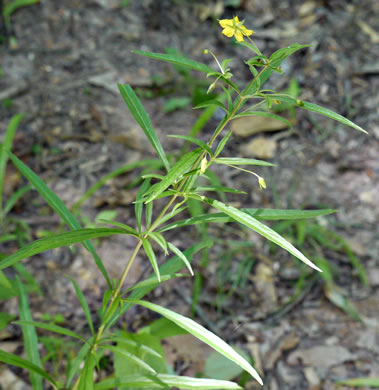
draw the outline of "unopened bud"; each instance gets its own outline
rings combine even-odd
[[[206,170],[208,165],[207,159],[208,158],[204,157],[201,162],[200,169],[200,174],[202,175],[204,174]]]
[[[258,180],[259,185],[261,189],[266,189],[267,187],[265,181],[263,177],[259,177]]]

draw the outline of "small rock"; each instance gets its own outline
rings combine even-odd
[[[246,117],[238,118],[232,121],[231,128],[234,134],[240,137],[244,138],[262,132],[269,132],[282,130],[289,128],[286,124],[279,120],[270,118],[257,116],[258,117]]]
[[[31,390],[31,387],[29,386],[15,375],[13,372],[7,369],[3,369],[0,373],[0,381],[1,387],[2,389],[11,390]]]
[[[307,349],[297,350],[290,354],[287,361],[291,365],[297,365],[300,359],[304,365],[309,366],[326,369],[332,366],[338,365],[355,359],[355,355],[351,353],[345,348],[341,346],[336,345],[332,346],[326,346],[322,345],[321,346],[317,346]]]
[[[256,157],[262,159],[272,159],[275,154],[277,149],[277,145],[276,141],[268,138],[262,137],[257,137],[250,142],[244,147],[242,148],[242,152],[245,156],[250,157]]]

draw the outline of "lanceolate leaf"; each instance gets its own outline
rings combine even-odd
[[[213,160],[215,163],[227,165],[247,165],[266,166],[274,166],[276,165],[262,160],[234,157],[224,157],[222,158],[217,158]]]
[[[16,355],[0,350],[0,361],[7,364],[18,367],[23,368],[31,372],[33,372],[41,376],[47,380],[56,390],[58,387],[52,377],[41,368],[38,366]]]
[[[15,321],[11,322],[14,324],[25,325],[29,325],[43,329],[56,333],[64,335],[78,339],[84,342],[86,342],[86,341],[83,337],[72,331],[63,327],[57,325],[35,321]]]
[[[9,256],[0,262],[0,269],[3,269],[13,265],[20,261],[29,257],[47,250],[64,246],[67,246],[94,238],[105,237],[116,234],[125,234],[125,231],[120,229],[102,228],[98,228],[94,229],[90,228],[80,229],[40,239],[35,241],[30,244],[25,246],[10,256]]]
[[[160,314],[173,322],[188,332],[214,349],[240,366],[250,374],[262,385],[264,385],[260,377],[254,368],[241,356],[231,347],[220,338],[197,323],[190,319],[165,308],[155,304],[145,301],[135,300],[137,301],[125,300],[132,303],[140,305]]]
[[[28,359],[31,363],[41,368],[42,370],[42,365],[39,353],[38,344],[38,339],[37,334],[33,325],[27,325],[25,324],[21,326],[23,335],[25,351]],[[32,317],[27,299],[24,288],[19,278],[16,276],[16,281],[19,293],[19,306],[20,320],[25,321],[32,321]],[[42,378],[40,375],[30,370],[30,379],[34,390],[43,390]]]
[[[154,377],[138,375],[132,375],[123,377],[106,379],[95,385],[95,390],[105,390],[112,389],[116,387],[124,386],[127,388],[144,388],[149,390],[152,389],[162,389],[162,385],[153,380],[156,378],[166,384],[168,389],[174,387],[183,390],[230,390],[234,390],[243,389],[237,384],[229,381],[199,378],[195,378],[183,376],[179,376],[164,374],[159,374]]]
[[[319,210],[291,210],[269,209],[254,209],[239,209],[243,212],[259,220],[296,220],[307,219],[330,214],[337,212],[331,209]],[[223,213],[207,213],[171,223],[159,229],[160,233],[175,228],[210,222],[219,223],[235,222],[234,219]]]
[[[193,277],[194,274],[192,268],[189,261],[186,257],[183,252],[179,250],[176,246],[169,242],[168,244],[168,248],[181,259],[190,272]]]
[[[203,64],[188,58],[182,56],[172,55],[173,54],[154,53],[136,50],[135,49],[134,53],[143,55],[157,60],[169,62],[175,65],[179,65],[183,66],[188,67],[194,70],[206,73],[213,72],[215,70]]]
[[[19,159],[11,153],[8,154],[13,163],[17,168],[37,190],[42,197],[49,205],[63,220],[71,229],[75,230],[82,229],[79,223],[62,201],[38,176]],[[96,252],[90,241],[84,241],[83,244],[86,249],[91,253],[97,266],[107,282],[109,288],[112,287],[110,279],[102,261]]]
[[[168,172],[170,168],[170,166],[162,146],[156,133],[151,123],[150,119],[143,106],[130,85],[124,85],[118,84],[119,89],[122,96],[129,109],[133,116],[144,132],[150,143],[151,143],[165,167]]]
[[[176,138],[186,140],[188,141],[196,144],[209,153],[209,155],[212,155],[212,152],[209,146],[203,141],[191,136],[177,135],[168,135],[168,137]]]
[[[156,257],[153,249],[148,239],[142,238],[142,240],[143,246],[148,257],[153,267],[155,273],[157,277],[159,282],[161,282],[160,275],[160,273]]]
[[[320,268],[315,265],[290,243],[277,233],[267,226],[263,224],[248,214],[229,205],[227,205],[219,201],[207,198],[204,197],[202,200],[217,209],[228,215],[238,222],[250,228],[263,236],[269,240],[275,243],[285,249],[299,259],[312,268],[318,271],[322,272]]]
[[[367,134],[367,132],[362,128],[343,116],[328,109],[320,106],[319,105],[294,98],[288,95],[274,94],[267,95],[271,98],[279,100],[284,102],[293,104],[300,108],[317,113],[335,120],[360,131]]]
[[[170,170],[160,183],[158,183],[152,187],[152,192],[145,201],[147,203],[155,199],[164,191],[177,180],[190,171],[193,166],[201,153],[201,149],[197,149],[193,151],[188,153],[181,158]]]

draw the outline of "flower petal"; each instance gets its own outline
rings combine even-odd
[[[237,30],[236,30],[234,34],[237,41],[240,42],[244,41],[243,35],[241,31]]]
[[[235,34],[235,29],[230,27],[227,27],[221,32],[225,35],[230,38]]]
[[[224,20],[219,20],[219,24],[224,28],[228,27],[232,27],[233,25],[233,20],[231,19],[222,19]]]

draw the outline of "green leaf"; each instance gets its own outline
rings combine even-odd
[[[12,315],[6,312],[0,312],[0,331],[4,329],[10,322],[16,318],[16,316],[14,315]]]
[[[184,264],[187,268],[192,276],[194,275],[192,268],[189,261],[186,257],[183,252],[179,250],[176,246],[169,242],[168,243],[168,248],[182,260]]]
[[[105,237],[116,234],[125,234],[124,230],[107,228],[98,228],[94,229],[90,228],[80,229],[44,238],[35,241],[23,247],[13,254],[9,256],[0,262],[0,269],[3,269],[13,265],[22,260],[29,257],[47,250],[64,246],[67,246],[90,239],[102,237]]]
[[[190,333],[197,338],[240,366],[249,373],[262,385],[264,385],[259,375],[253,367],[240,355],[220,338],[197,323],[190,319],[165,308],[155,304],[146,301],[134,300],[136,301],[126,300],[132,303],[140,305],[160,314],[178,325]]]
[[[103,390],[112,389],[119,386],[128,386],[128,388],[162,389],[162,385],[153,379],[157,378],[170,388],[177,388],[181,390],[190,390],[194,389],[203,390],[237,390],[243,388],[232,382],[219,380],[199,378],[195,378],[183,376],[179,376],[164,374],[159,374],[154,377],[150,378],[148,376],[136,375],[106,379],[95,385],[95,390]]]
[[[116,346],[109,345],[105,345],[103,344],[98,347],[103,348],[111,351],[116,354],[120,354],[123,358],[125,358],[133,364],[137,365],[144,370],[150,372],[154,374],[156,374],[156,370],[155,370],[143,360],[137,356],[136,356],[124,349]]]
[[[6,21],[6,23],[10,23],[9,22],[10,15],[14,13],[17,9],[28,6],[36,4],[40,2],[40,0],[13,0],[5,3],[5,7],[2,11],[4,18]]]
[[[240,42],[237,41],[237,43],[244,46],[248,48],[258,55],[258,56],[262,56],[262,54],[257,46],[254,42],[255,41],[248,42],[244,41]]]
[[[203,201],[209,204],[213,207],[219,210],[233,218],[236,221],[250,228],[263,236],[269,240],[275,243],[280,246],[299,259],[312,268],[318,271],[322,272],[320,268],[315,265],[308,259],[297,249],[290,243],[277,233],[273,230],[248,214],[244,212],[229,205],[227,205],[219,201],[208,198],[202,197]]]
[[[162,317],[150,323],[138,331],[138,334],[149,334],[158,337],[160,340],[179,335],[188,334],[185,330],[166,318]]]
[[[71,281],[74,287],[77,296],[81,305],[86,318],[88,324],[92,334],[94,337],[95,333],[94,328],[90,311],[88,304],[83,293],[80,288],[78,284],[71,276],[67,275],[66,275]]]
[[[259,220],[299,220],[313,218],[320,216],[331,214],[337,211],[332,209],[318,210],[291,210],[269,209],[249,209],[243,208],[241,211]],[[174,222],[159,229],[157,231],[162,232],[176,228],[181,227],[205,223],[211,222],[216,223],[225,223],[234,221],[234,219],[223,213],[209,213]]]
[[[80,340],[84,342],[87,342],[83,337],[72,331],[63,327],[54,324],[35,321],[14,321],[11,323],[21,325],[30,325],[56,333],[75,338]]]
[[[336,382],[337,384],[344,385],[352,387],[357,387],[362,388],[364,387],[379,388],[379,378],[377,377],[362,377],[360,378],[356,378],[344,380]]]
[[[269,112],[259,111],[251,111],[247,110],[247,111],[242,112],[234,116],[232,119],[235,119],[240,117],[257,116],[265,117],[273,119],[280,121],[284,123],[290,128],[292,128],[292,124],[285,118],[279,115],[273,114]]]
[[[10,196],[4,208],[3,213],[4,216],[11,210],[17,201],[29,191],[34,188],[30,185],[26,185],[15,192]]]
[[[78,390],[93,390],[94,388],[94,380],[93,376],[96,363],[95,358],[91,355],[93,354],[88,354],[86,358],[84,366],[81,372],[80,382],[79,383]]]
[[[3,189],[5,174],[6,167],[8,159],[8,153],[11,150],[14,136],[19,125],[25,114],[17,114],[11,118],[11,120],[9,124],[3,141],[0,145],[0,221],[2,220],[3,194]]]
[[[328,109],[320,106],[316,104],[307,102],[299,99],[294,98],[288,95],[274,94],[268,94],[269,98],[277,99],[284,102],[296,105],[296,106],[306,110],[311,111],[330,118],[360,131],[366,134],[368,133],[362,128],[343,116]]]
[[[170,167],[165,153],[157,135],[151,123],[150,119],[143,106],[130,85],[124,85],[118,84],[119,89],[122,96],[130,111],[137,122],[144,132],[149,141],[156,151],[158,155],[165,167],[168,172]]]
[[[168,244],[163,235],[157,232],[147,232],[148,236],[152,238],[163,250],[165,255],[169,254],[168,253]]]
[[[80,350],[75,357],[71,362],[69,370],[67,374],[66,388],[68,389],[71,388],[71,384],[75,376],[79,371],[81,365],[88,353],[91,347],[93,340],[94,339],[90,339],[87,343],[82,346]]]
[[[135,229],[123,223],[116,221],[104,219],[100,219],[97,221],[104,223],[117,227],[124,230],[124,234],[129,234],[138,237],[139,234],[138,233]]]
[[[150,178],[147,179],[146,178],[137,193],[137,195],[135,204],[135,208],[136,220],[137,224],[139,233],[141,233],[142,218],[143,208],[143,203],[141,200],[148,189],[149,189],[150,185]]]
[[[181,178],[185,174],[190,171],[197,160],[201,153],[201,150],[197,149],[181,157],[179,161],[172,167],[162,181],[153,186],[151,193],[145,201],[145,203],[150,202],[156,198],[171,185],[177,180]]]
[[[221,153],[230,137],[232,134],[232,130],[230,130],[221,140],[218,145],[216,149],[215,154],[214,156],[216,157]]]
[[[15,166],[27,179],[36,189],[42,197],[49,205],[63,220],[71,229],[76,230],[81,229],[80,224],[67,208],[60,198],[29,168],[24,163],[11,153],[9,153],[9,156]],[[97,266],[106,280],[109,287],[111,288],[111,283],[108,275],[103,263],[92,245],[90,241],[84,241],[83,244],[86,249],[91,253]],[[0,268],[1,270],[1,263]]]
[[[139,335],[133,334],[129,334],[124,331],[122,333],[123,337],[112,337],[111,341],[113,342],[117,342],[119,344],[123,344],[131,347],[136,350],[138,350],[141,354],[145,355],[146,354],[151,355],[155,357],[162,358],[163,356],[154,349],[152,348],[147,344],[147,345],[143,344]],[[124,335],[127,334],[131,337],[126,336]],[[145,338],[144,342],[147,339]]]
[[[17,290],[13,287],[10,281],[5,274],[1,271],[0,272],[0,300],[6,300],[10,298],[18,295],[18,294]]]
[[[34,365],[35,365],[43,369],[41,359],[39,354],[38,343],[38,338],[35,329],[36,328],[32,325],[23,324],[21,327],[23,335],[24,345],[25,350],[28,361]],[[25,291],[19,277],[16,277],[16,282],[19,294],[19,312],[20,320],[29,322],[33,320],[32,316]],[[30,380],[32,384],[34,390],[42,390],[43,388],[42,377],[37,372],[30,371]]]
[[[217,158],[213,160],[214,162],[218,164],[231,165],[247,165],[266,166],[274,166],[276,165],[262,160],[234,157],[220,157],[222,158]]]
[[[210,156],[212,156],[212,152],[210,148],[205,142],[201,140],[191,136],[177,135],[168,135],[168,137],[181,139],[186,140],[195,144],[199,146],[204,150],[208,152]]]
[[[143,246],[148,257],[151,263],[155,273],[159,282],[161,282],[160,273],[156,257],[153,249],[148,239],[144,238],[142,238],[142,240]]]
[[[205,73],[214,72],[213,69],[203,64],[183,56],[171,55],[173,54],[154,53],[136,50],[135,49],[134,53],[146,56],[157,60],[169,62],[175,65],[185,66],[197,71],[200,71]]]
[[[148,167],[156,169],[160,168],[162,164],[159,160],[155,159],[149,160],[141,160],[132,162],[125,165],[111,172],[103,177],[94,185],[74,204],[72,208],[74,210],[78,209],[81,205],[93,195],[97,190],[103,186],[106,182],[115,177],[131,171],[137,168],[144,167]]]
[[[53,378],[41,368],[25,359],[21,358],[16,355],[0,350],[0,362],[25,369],[29,371],[37,374],[41,376],[47,380],[51,385],[57,388],[57,385]]]

